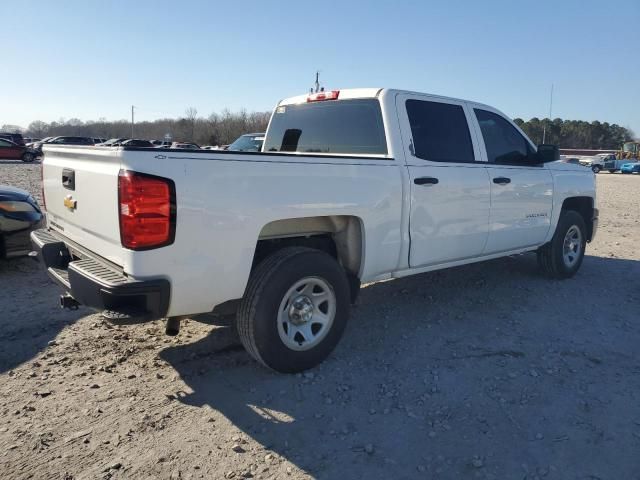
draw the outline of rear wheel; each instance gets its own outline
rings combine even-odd
[[[29,152],[25,152],[22,157],[22,161],[26,163],[30,163],[34,161],[35,159],[35,157],[33,153]]]
[[[616,172],[616,170],[609,169],[608,172],[612,174]]]
[[[577,211],[567,210],[562,212],[552,240],[547,244],[539,248],[537,252],[538,263],[542,270],[549,276],[553,278],[563,279],[572,277],[579,269],[583,260],[586,244],[586,229],[584,219]]]
[[[237,327],[242,342],[246,349],[255,359],[271,369],[285,373],[295,373],[311,368],[322,362],[332,351],[342,336],[349,315],[350,297],[349,285],[344,271],[333,257],[321,251],[302,247],[288,247],[274,253],[261,262],[252,273],[238,312]]]
[[[598,174],[601,170],[601,167],[598,165],[593,165],[592,168],[592,170],[594,174]]]

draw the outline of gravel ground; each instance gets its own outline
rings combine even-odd
[[[243,350],[228,318],[209,317],[185,321],[179,337],[165,337],[162,322],[123,327],[113,326],[86,309],[66,313],[56,308],[58,290],[31,260],[0,263],[0,308],[5,327],[0,335],[0,465],[3,478],[73,479],[88,478],[238,478],[409,479],[416,478],[545,479],[640,479],[640,360],[636,352],[640,339],[640,248],[640,177],[598,174],[601,227],[576,278],[565,281],[549,281],[538,274],[534,255],[524,255],[364,287],[342,342],[328,361],[304,375],[280,376],[259,367]],[[0,161],[0,182],[23,186],[39,197],[39,166]]]

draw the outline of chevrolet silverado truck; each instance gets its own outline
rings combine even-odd
[[[275,106],[260,153],[213,150],[179,151],[175,149],[44,145],[43,184],[48,226],[32,233],[32,243],[49,273],[64,289],[60,304],[70,308],[82,304],[102,311],[106,317],[136,321],[167,318],[167,333],[177,333],[180,319],[197,314],[233,308],[242,344],[257,361],[279,372],[297,372],[313,367],[327,357],[339,341],[361,284],[401,277],[526,252],[537,252],[540,268],[553,278],[573,277],[583,261],[586,243],[593,240],[597,225],[595,178],[589,169],[560,162],[556,146],[535,146],[507,116],[492,107],[474,102],[405,91],[369,88],[326,91],[284,99]]]

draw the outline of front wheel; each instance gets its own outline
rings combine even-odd
[[[545,273],[552,278],[563,279],[573,277],[580,267],[584,257],[586,242],[586,229],[584,219],[577,211],[567,210],[561,213],[553,238],[549,243],[539,248],[537,252],[538,264]]]
[[[29,152],[25,152],[22,157],[22,161],[26,163],[30,163],[34,161],[35,159],[35,157],[33,153]]]
[[[260,263],[252,273],[237,315],[237,326],[240,338],[245,348],[257,361],[274,370],[284,373],[294,373],[306,370],[319,364],[332,352],[343,334],[349,314],[350,300],[348,281],[344,271],[333,257],[321,251],[302,247],[288,247],[275,252]]]
[[[599,165],[595,165],[591,167],[594,174],[598,174],[601,170],[601,168]]]

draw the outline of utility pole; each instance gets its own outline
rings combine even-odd
[[[134,110],[135,106],[133,104],[131,107],[131,137],[133,140],[134,136]]]
[[[551,86],[550,96],[549,117],[548,117],[551,122],[552,111],[553,95],[554,84],[553,86],[553,82]],[[543,137],[542,142],[544,145],[546,138],[546,122],[544,122],[543,129]]]

